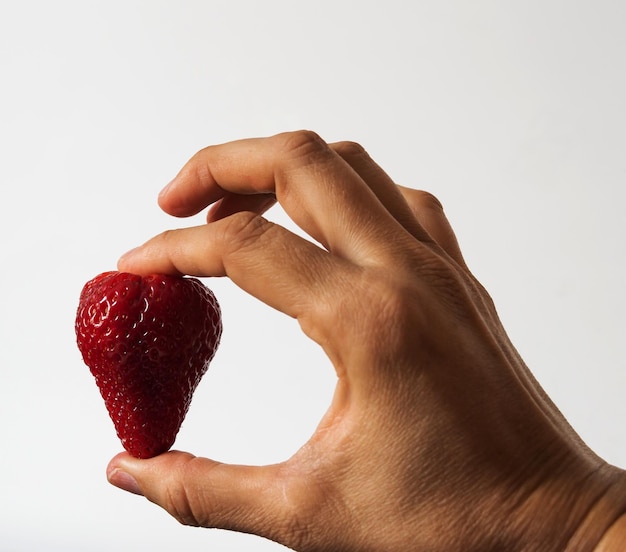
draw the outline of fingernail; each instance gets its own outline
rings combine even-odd
[[[131,475],[126,472],[122,471],[118,469],[114,469],[112,472],[107,475],[109,482],[113,485],[121,489],[134,494],[139,495],[143,494],[140,489],[135,479]]]

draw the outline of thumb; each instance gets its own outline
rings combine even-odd
[[[224,464],[182,452],[171,451],[150,459],[139,460],[126,453],[119,454],[111,460],[107,468],[107,477],[110,483],[124,490],[141,495],[163,508],[181,523],[187,525],[226,529],[255,534],[289,545],[294,535],[289,529],[293,517],[290,512],[284,469],[281,464],[259,467]]]

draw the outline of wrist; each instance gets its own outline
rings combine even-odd
[[[586,521],[591,531],[594,524],[600,531],[601,536],[597,539],[597,543],[591,550],[595,552],[623,552],[626,548],[626,472],[613,468],[613,480],[610,486],[592,510]],[[586,526],[581,526],[579,533],[584,532]]]
[[[612,525],[609,528],[602,539],[594,550],[594,552],[622,552],[626,547],[626,512]]]
[[[566,472],[560,472],[541,489],[534,493],[534,498],[528,501],[521,517],[521,526],[528,528],[520,550],[579,552],[623,552],[626,548],[626,472],[595,459],[595,466],[588,470],[585,476],[585,470]]]

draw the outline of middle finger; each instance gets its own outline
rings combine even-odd
[[[160,198],[161,206],[170,214],[185,216],[197,213],[205,207],[233,194],[275,194],[278,201],[296,224],[331,252],[356,261],[361,261],[373,256],[387,256],[389,244],[397,243],[399,237],[410,238],[409,234],[389,212],[355,170],[339,155],[313,132],[300,131],[267,138],[242,140],[203,149],[191,159]]]

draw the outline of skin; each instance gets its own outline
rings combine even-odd
[[[626,473],[597,457],[578,437],[529,372],[504,331],[490,297],[469,271],[440,203],[428,193],[397,186],[359,145],[347,142],[328,144],[312,132],[303,131],[209,147],[196,154],[159,196],[160,207],[173,216],[186,217],[209,207],[206,225],[165,232],[119,259],[119,269],[144,274],[155,272],[229,278],[248,293],[297,320],[305,334],[321,346],[335,367],[338,382],[332,402],[311,439],[287,461],[269,466],[228,465],[175,450],[148,460],[137,460],[122,452],[111,461],[106,474],[113,485],[145,496],[185,524],[229,529],[261,535],[299,551],[447,551],[623,551],[626,537]],[[313,239],[309,242],[261,216],[275,201]]]

